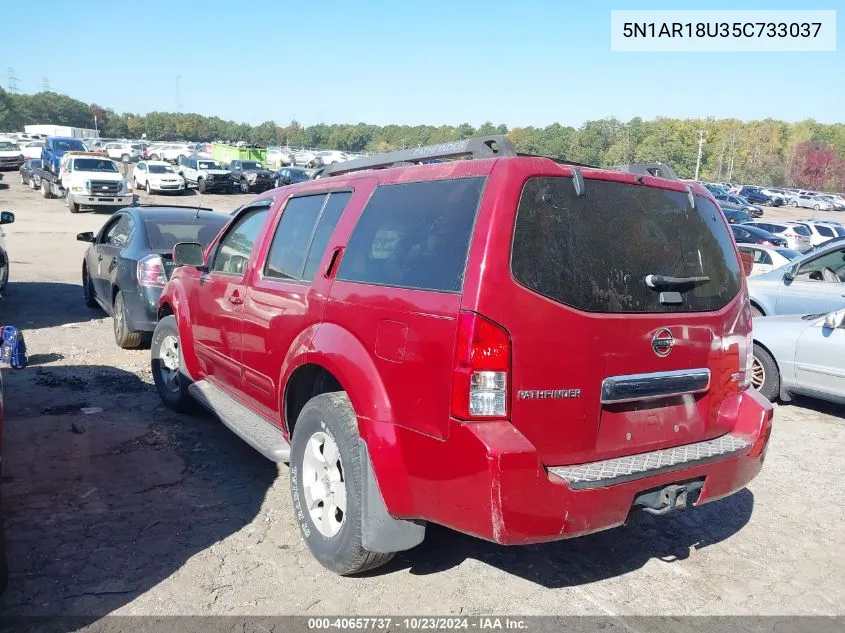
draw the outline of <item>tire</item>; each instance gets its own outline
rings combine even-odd
[[[8,255],[4,251],[0,250],[0,294],[6,291],[9,279],[9,268],[10,270]]]
[[[755,343],[753,347],[752,382],[752,386],[771,402],[775,402],[779,396],[780,390],[780,377],[778,367],[771,355],[763,348],[759,345]]]
[[[798,205],[797,201],[793,201],[789,204],[794,208],[797,208],[798,206]]]
[[[99,305],[96,300],[96,295],[92,281],[88,273],[87,266],[83,265],[82,277],[83,293],[86,306],[90,308],[99,308]]]
[[[145,186],[145,190],[148,195],[152,195],[152,189],[149,181],[148,179]]]
[[[75,203],[68,194],[66,201],[67,207],[70,212],[74,214],[79,213],[80,209],[79,204]]]
[[[184,368],[184,358],[179,341],[179,335],[175,317],[171,315],[163,318],[159,321],[152,336],[151,349],[151,367],[154,380],[157,390],[161,399],[168,408],[177,412],[186,413],[196,409],[196,402],[189,393],[188,388],[192,381]],[[169,345],[164,347],[168,341],[172,342],[175,337],[176,350],[178,354],[178,362],[173,357],[173,351]]]
[[[756,306],[752,304],[751,309],[752,317],[756,317],[765,316],[763,312]]]
[[[206,184],[205,179],[200,177],[197,181],[197,186],[199,193],[203,193],[202,194],[206,193]]]
[[[152,154],[149,160],[157,161],[159,160],[159,156],[156,154]]]
[[[341,575],[348,575],[370,570],[383,565],[393,558],[394,553],[376,553],[366,550],[362,545],[363,477],[356,416],[344,391],[318,395],[308,401],[298,417],[294,430],[291,451],[290,479],[294,508],[302,535],[314,557],[327,569]],[[320,501],[312,495],[310,484],[322,481],[327,482],[320,492],[326,496]],[[322,455],[336,452],[337,460],[325,460]],[[319,517],[319,526],[312,513]]]
[[[122,163],[128,163],[130,162],[130,158],[128,154],[122,154],[120,159]]]
[[[49,183],[45,180],[42,179],[41,184],[41,190],[42,198],[46,199],[50,199],[53,197],[49,187]]]
[[[813,206],[814,210],[818,211],[820,209],[820,205],[817,204]]]
[[[129,330],[126,307],[122,292],[118,291],[114,298],[113,311],[113,328],[116,344],[123,349],[134,349],[140,346],[143,337],[143,333]]]
[[[34,177],[30,177],[28,183],[28,185],[31,190],[35,190],[38,189],[38,185],[37,185]]]
[[[245,179],[243,179],[239,181],[239,189],[242,194],[248,194],[250,189],[249,184]]]
[[[26,182],[24,176],[22,172],[19,172],[20,183],[22,184],[26,184]]]

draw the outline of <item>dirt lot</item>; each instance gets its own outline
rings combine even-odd
[[[111,612],[122,614],[587,614],[626,617],[638,614],[845,614],[845,521],[839,501],[845,496],[845,408],[808,400],[778,408],[770,452],[761,476],[745,491],[699,509],[662,518],[645,517],[636,524],[576,540],[521,548],[503,548],[430,525],[424,544],[397,557],[389,566],[362,578],[339,578],[323,570],[307,552],[292,517],[287,468],[279,471],[212,418],[177,416],[160,406],[148,369],[148,351],[122,351],[114,345],[110,320],[84,306],[79,274],[85,244],[74,241],[76,232],[99,229],[108,214],[70,214],[59,200],[45,200],[17,183],[15,172],[7,172],[0,190],[0,208],[16,212],[16,223],[6,228],[12,280],[0,306],[4,321],[25,328],[32,366],[22,371],[3,370],[7,411],[2,489],[11,573],[10,588],[0,600],[0,614],[76,614],[95,618]],[[203,197],[202,202],[221,211],[231,210],[249,198],[239,195]],[[805,211],[777,210],[768,217],[807,216]],[[195,204],[201,198],[192,196],[156,200]],[[103,412],[85,415],[80,407],[101,407]]]

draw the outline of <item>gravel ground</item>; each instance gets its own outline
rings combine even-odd
[[[777,409],[772,443],[763,472],[745,491],[697,510],[659,518],[646,516],[632,525],[570,541],[519,548],[504,548],[430,525],[424,544],[398,556],[389,566],[360,578],[339,578],[321,568],[308,553],[292,517],[287,468],[277,469],[210,417],[180,417],[162,407],[152,385],[146,350],[124,352],[114,345],[110,320],[83,305],[79,266],[86,245],[73,239],[77,232],[100,229],[108,213],[69,214],[60,201],[44,199],[17,183],[17,174],[9,171],[0,187],[0,208],[13,210],[18,220],[6,228],[12,280],[0,306],[4,322],[24,327],[32,365],[18,373],[4,368],[6,415],[2,489],[12,581],[0,604],[0,615],[75,614],[95,620],[105,614],[141,615],[410,614],[573,614],[614,616],[712,614],[845,614],[845,520],[837,500],[845,496],[842,454],[845,443],[845,408],[806,399]],[[250,198],[238,196],[141,197],[231,210]],[[780,209],[766,215],[785,218],[797,212]],[[101,413],[82,414],[81,407],[100,407]]]

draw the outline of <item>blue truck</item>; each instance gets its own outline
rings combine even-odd
[[[81,139],[70,137],[48,137],[45,141],[41,154],[42,165],[44,169],[58,175],[61,158],[69,151],[80,151],[84,152],[89,151]]]

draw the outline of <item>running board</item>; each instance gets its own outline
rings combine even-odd
[[[200,380],[189,385],[189,392],[201,405],[213,413],[238,436],[263,455],[273,462],[290,462],[290,446],[284,438],[280,429],[267,420],[236,401],[217,387],[206,380]]]

